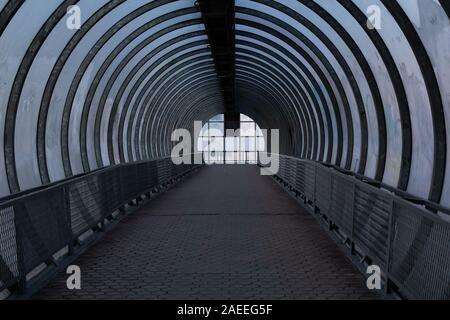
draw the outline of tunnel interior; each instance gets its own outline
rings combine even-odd
[[[263,129],[280,129],[280,153],[334,165],[368,177],[417,196],[446,206],[450,206],[450,180],[448,139],[450,135],[450,6],[449,1],[411,0],[319,0],[281,1],[257,0],[216,1],[214,7],[207,1],[182,0],[130,1],[83,0],[13,1],[0,0],[0,197],[5,196],[112,165],[170,156],[172,144],[170,137],[175,128],[186,128],[192,131],[194,120],[206,121],[216,114],[243,113],[255,120]]]
[[[103,255],[118,250],[130,264],[143,266],[142,278],[151,262],[175,279],[181,269],[214,271],[232,277],[258,273],[262,267],[272,279],[271,290],[277,288],[278,276],[285,277],[283,286],[301,295],[302,281],[317,273],[326,282],[329,275],[321,272],[324,261],[339,261],[344,269],[380,264],[386,296],[394,292],[400,298],[449,298],[450,219],[450,0],[215,0],[0,0],[0,300],[4,293],[24,295],[42,289],[41,281],[69,260],[75,259],[91,245],[83,237],[99,239],[136,209],[145,212],[125,227],[127,242],[115,247],[120,241],[106,241],[97,255],[99,263],[112,264],[117,255]],[[173,135],[180,129],[192,138],[188,159],[206,151],[199,163],[176,163],[173,154],[178,142]],[[266,179],[263,173],[267,167],[258,158],[277,155],[279,170]],[[171,194],[164,193],[197,171],[195,177]],[[362,297],[367,293],[352,270],[352,282]],[[209,274],[198,281],[209,290],[214,277]],[[255,164],[259,166],[207,166],[215,160],[222,164]],[[209,254],[216,254],[216,260],[202,260]],[[305,266],[305,253],[313,259]],[[236,138],[227,132],[241,130]],[[290,274],[300,275],[293,283]],[[287,264],[295,271],[285,273]],[[251,283],[259,288],[260,278]],[[266,132],[276,132],[276,140]],[[211,139],[218,150],[211,150]],[[165,291],[167,282],[159,284]]]

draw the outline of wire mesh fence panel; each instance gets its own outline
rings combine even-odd
[[[156,186],[157,186],[158,182],[157,161],[151,161],[146,164],[146,176],[147,180],[146,185],[147,183],[147,189],[150,189]]]
[[[332,178],[332,174],[330,169],[323,167],[318,167],[316,171],[316,177],[315,181],[316,185],[315,190],[315,205],[319,208],[321,213],[327,215],[329,211],[331,204],[331,196]]]
[[[122,206],[125,201],[123,194],[122,187],[122,181],[120,171],[120,169],[116,170],[108,170],[101,174],[101,178],[103,187],[103,197],[105,209],[107,214],[111,213],[116,210],[121,206]]]
[[[315,193],[315,166],[313,163],[309,162],[305,162],[305,183],[304,181],[305,189],[305,195],[307,199],[313,202],[315,201],[314,197]]]
[[[382,267],[386,267],[387,259],[388,236],[389,228],[389,220],[392,207],[392,196],[386,192],[380,191],[362,183],[357,182],[355,186],[354,211],[353,224],[353,231],[354,239],[357,244],[365,249],[366,253],[375,259],[376,258]]]
[[[148,179],[146,175],[147,171],[147,164],[145,163],[139,163],[137,164],[136,165],[136,191],[140,193],[148,189]]]
[[[306,176],[305,163],[301,161],[297,160],[296,173],[296,179],[295,184],[294,186],[297,191],[304,195],[305,195],[305,186]]]
[[[127,164],[122,167],[122,186],[123,194],[125,201],[128,201],[132,199],[137,196],[138,191],[137,178],[138,174],[136,165],[132,164]]]
[[[66,247],[71,248],[74,244],[74,240],[87,231],[92,230],[109,215],[132,199],[149,191],[160,183],[165,183],[172,178],[195,167],[191,165],[174,165],[170,158],[166,158],[142,163],[124,164],[96,171],[86,175],[72,178],[32,191],[23,193],[19,196],[2,199],[0,207],[0,291],[18,284],[19,289],[26,290],[27,282],[27,276],[31,271],[36,272],[36,268],[42,266],[44,271],[46,266],[55,263],[55,254]]]
[[[158,180],[158,184],[163,184],[167,182],[170,176],[171,172],[171,170],[169,166],[169,162],[164,159],[159,159],[161,160],[157,160],[157,164]]]
[[[332,220],[347,236],[351,236],[353,219],[352,218],[353,214],[354,198],[354,179],[340,176],[334,173],[332,180],[331,197],[332,199],[330,209],[328,212],[328,214]]]
[[[67,185],[69,206],[71,221],[72,234],[76,237],[97,225],[104,217],[108,209],[105,203],[103,186],[99,175],[94,175],[85,177]]]
[[[0,291],[14,284],[16,281],[19,274],[17,254],[17,242],[15,226],[15,216],[14,209],[11,205],[0,209]]]
[[[422,209],[406,202],[397,200],[394,204],[392,223],[393,223],[389,270],[390,274],[409,297],[420,299],[450,299],[450,250],[449,246],[450,240],[450,223],[445,222],[435,219]]]
[[[53,255],[67,245],[72,237],[69,228],[69,218],[67,214],[63,187],[57,187],[38,193],[20,199],[14,202],[16,234],[19,238],[18,244],[19,250],[19,270],[23,276],[38,266],[43,263],[51,263],[53,260]]]
[[[316,205],[339,229],[347,238],[357,245],[357,250],[383,269],[388,277],[399,289],[400,294],[407,298],[422,299],[450,299],[450,242],[450,221],[428,209],[437,207],[434,203],[424,202],[405,193],[390,189],[380,183],[368,183],[364,177],[358,177],[309,161],[282,156],[278,176]],[[435,211],[447,211],[442,206]],[[413,202],[422,203],[421,207]]]

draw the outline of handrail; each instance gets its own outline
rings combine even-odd
[[[345,175],[354,177],[358,180],[375,187],[379,189],[384,189],[393,193],[397,196],[405,200],[415,204],[422,205],[432,212],[440,212],[450,216],[450,208],[443,206],[439,203],[433,202],[427,199],[415,196],[403,190],[394,187],[377,180],[373,179],[350,170],[345,169],[333,164],[305,159],[296,158],[291,156],[283,155],[279,155],[280,157],[289,158],[301,161],[309,162],[322,165],[322,166],[333,169]]]
[[[331,165],[287,156],[280,155],[280,166],[275,178],[297,198],[301,199],[304,207],[327,224],[327,231],[340,240],[340,245],[345,247],[347,254],[357,266],[363,261],[367,264],[374,264],[380,267],[384,280],[383,285],[386,292],[395,292],[404,298],[417,299],[450,299],[450,272],[447,267],[450,263],[450,222],[447,217],[449,209],[437,204],[414,196],[374,180]],[[360,264],[359,269],[366,272]],[[356,260],[355,255],[361,258]]]
[[[135,199],[137,204],[141,196],[164,188],[182,176],[200,166],[192,164],[175,165],[170,158],[161,158],[153,160],[114,165],[76,176],[41,187],[26,191],[4,198],[0,205],[0,238],[2,249],[0,253],[0,293],[6,289],[19,294],[25,294],[38,277],[34,276],[30,281],[28,276],[44,265],[44,270],[39,273],[44,274],[46,270],[56,265],[55,255],[62,250],[67,250],[66,256],[71,256],[75,249],[82,246],[79,237],[89,231],[102,231],[106,221],[115,220],[117,210],[124,212],[124,206]]]
[[[171,157],[160,157],[158,158],[154,158],[150,160],[145,160],[123,163],[116,164],[114,165],[110,165],[100,168],[89,171],[89,172],[77,174],[70,177],[39,186],[32,188],[20,191],[0,198],[0,205],[4,203],[29,194],[33,194],[36,192],[42,191],[52,187],[60,185],[77,179],[89,176],[115,168],[130,165],[148,162],[149,161],[154,161],[168,159]]]

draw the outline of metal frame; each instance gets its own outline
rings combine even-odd
[[[322,163],[280,155],[280,168],[278,173],[273,177],[312,214],[316,217],[360,270],[365,274],[367,265],[378,265],[382,271],[384,293],[400,298],[411,299],[450,299],[450,273],[447,268],[450,261],[450,251],[447,244],[450,239],[450,209],[425,199],[420,199],[400,190],[355,173]]]
[[[130,163],[113,166],[75,177],[22,194],[18,194],[0,200],[0,235],[4,249],[0,253],[0,292],[6,289],[19,296],[29,294],[29,288],[37,285],[54,273],[49,270],[62,264],[76,253],[92,243],[79,238],[87,232],[103,232],[106,223],[120,218],[120,214],[115,214],[118,210],[124,214],[127,204],[135,206],[145,197],[149,198],[163,191],[200,166],[192,164],[175,165],[170,158],[161,158],[150,161]],[[60,251],[67,252],[62,257],[56,258]],[[39,273],[30,278],[30,274],[38,269]]]

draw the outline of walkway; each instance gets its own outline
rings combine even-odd
[[[66,276],[64,272],[34,298],[40,299],[372,299],[376,297],[365,288],[363,278],[353,267],[312,217],[301,209],[271,178],[259,175],[259,168],[252,166],[215,166],[204,168],[181,184],[149,203],[127,218],[75,262],[82,269],[82,290],[70,291],[65,287]]]

